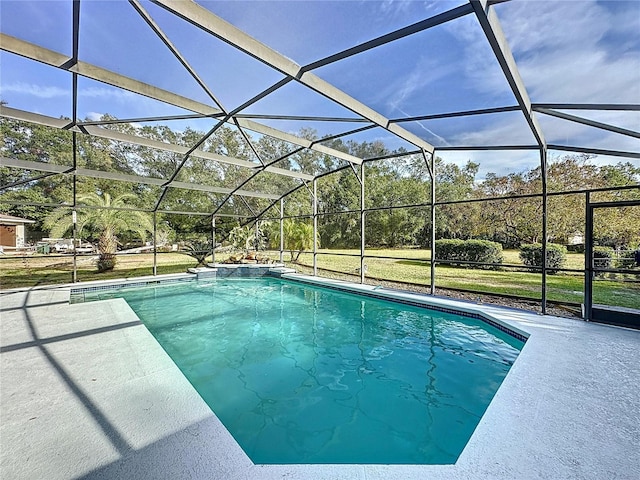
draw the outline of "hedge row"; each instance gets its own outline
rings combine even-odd
[[[635,250],[629,249],[616,253],[612,247],[606,246],[595,246],[593,251],[594,267],[606,269],[617,268],[628,269],[636,267],[635,254]],[[585,253],[585,247],[583,243],[578,245],[566,246],[569,252]]]
[[[500,243],[483,240],[440,239],[435,242],[435,251],[436,261],[445,262],[450,265],[474,268],[494,269],[503,262],[503,249]],[[599,246],[594,248],[594,264],[596,268],[610,269],[616,267],[621,268],[633,268],[635,264],[634,251],[624,252],[617,261],[613,248]],[[540,272],[542,265],[542,243],[521,245],[519,256],[524,265],[532,267],[531,271]],[[554,274],[564,267],[566,262],[567,249],[564,245],[547,243],[547,273]],[[471,263],[490,264],[482,266],[475,265]]]
[[[562,245],[551,243],[547,243],[547,263],[546,261],[547,272],[551,274],[557,273],[558,269],[562,268],[565,264],[567,251],[566,247]],[[524,264],[528,266],[542,267],[543,261],[542,244],[536,243],[534,244],[527,244],[521,245],[519,257]],[[540,271],[537,269],[533,269],[533,271]]]
[[[613,267],[613,262],[615,255],[614,249],[610,247],[602,246],[596,246],[593,250],[593,265],[595,268],[610,269]]]
[[[435,242],[435,254],[437,260],[442,261],[450,262],[450,265],[459,266],[468,266],[477,268],[479,267],[456,262],[473,262],[497,265],[503,263],[503,252],[502,245],[498,243],[484,240],[441,239]],[[490,265],[479,268],[496,268]]]
[[[595,268],[608,269],[616,268],[629,269],[636,267],[635,255],[635,251],[631,250],[621,251],[618,256],[612,247],[602,246],[595,246],[593,253],[593,265]]]
[[[632,250],[627,250],[622,253],[618,259],[618,268],[630,269],[640,265],[636,261],[636,251]]]

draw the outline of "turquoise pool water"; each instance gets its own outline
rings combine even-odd
[[[454,464],[522,347],[520,341],[476,319],[341,292],[273,278],[195,281],[181,284],[85,294],[87,299],[124,298],[254,462],[267,464],[304,463]]]

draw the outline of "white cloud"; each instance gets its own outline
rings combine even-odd
[[[602,4],[592,0],[552,2],[548,1],[508,2],[495,7],[529,95],[534,102],[583,103],[640,103],[640,56],[637,33],[640,28],[640,8],[638,2],[616,2]],[[464,66],[464,74],[471,88],[479,92],[498,95],[509,90],[502,72],[474,15],[469,15],[447,24],[445,28],[464,43],[464,51],[460,61]]]
[[[419,2],[415,0],[383,0],[379,2],[379,9],[381,13],[388,16],[389,15],[401,14],[413,9],[424,11],[426,15],[433,15],[454,8],[464,2],[457,0],[426,0]],[[371,0],[364,0],[364,3],[371,3]]]
[[[408,113],[403,108],[415,94],[426,88],[435,79],[421,75],[422,68],[418,67],[405,76],[399,76],[396,80],[392,82],[380,93],[380,97],[385,100],[389,112],[393,113],[398,112],[404,116],[412,116]]]
[[[4,94],[11,93],[32,96],[38,98],[47,99],[63,97],[71,98],[72,93],[70,88],[68,89],[52,86],[43,86],[32,83],[20,82],[9,84],[2,84],[0,88],[0,93]],[[143,101],[150,100],[145,97],[139,96],[131,92],[103,87],[91,87],[89,88],[80,88],[77,94],[81,97],[89,98],[106,99],[123,103],[128,103],[134,101]]]
[[[640,103],[640,58],[632,55],[612,58],[604,51],[595,49],[583,51],[560,51],[550,54],[542,62],[535,58],[520,63],[520,72],[526,83],[532,100],[541,103],[553,102],[568,103]]]
[[[379,4],[380,11],[386,15],[394,14],[398,12],[406,11],[410,5],[410,1],[406,0],[382,0]]]
[[[143,98],[129,91],[112,89],[103,87],[91,87],[79,89],[78,94],[81,97],[91,98],[108,99],[126,103],[124,102],[138,101]]]
[[[640,103],[640,53],[637,48],[637,30],[640,25],[640,8],[636,2],[618,2],[615,6],[627,6],[631,9],[624,13],[610,9],[608,5],[586,0],[578,2],[510,2],[498,11],[502,20],[504,30],[512,48],[521,74],[533,102]]]
[[[635,2],[600,3],[585,0],[572,2],[508,2],[495,7],[529,95],[534,103],[640,103],[640,42],[636,33],[640,30],[640,5]],[[460,60],[464,65],[464,75],[471,88],[479,92],[498,94],[505,89],[506,82],[491,53],[487,55],[488,44],[474,16],[470,15],[449,24],[445,27],[465,44]],[[638,139],[538,114],[548,142],[574,146],[629,151],[640,151]],[[526,124],[523,129],[520,122],[508,122],[499,117],[488,116],[484,125],[460,125],[466,130],[459,130],[453,135],[444,135],[453,145],[520,144],[535,144]],[[519,171],[521,152],[457,152],[448,156],[463,164],[468,159],[482,159],[482,170],[500,172]],[[616,111],[600,112],[571,112],[570,113],[638,131],[640,122],[637,114]]]
[[[414,96],[415,94],[425,90],[429,85],[436,84],[443,79],[451,75],[455,70],[455,66],[449,63],[445,64],[438,63],[437,59],[429,57],[422,57],[416,60],[415,65],[408,74],[398,76],[383,89],[378,93],[376,103],[383,101],[391,111],[396,110],[400,111],[404,116],[411,116],[402,110],[403,105],[406,109],[406,102]]]
[[[424,124],[427,122],[419,121],[414,122],[424,131],[428,133],[429,136],[425,137],[430,141],[432,140],[428,137],[430,136],[435,138],[439,141],[441,145],[450,146],[450,143],[443,137],[438,134],[433,130],[429,128]],[[404,116],[409,117],[410,115],[402,109],[398,109]]]
[[[640,131],[640,111],[593,111],[584,110],[580,111],[565,111],[565,113],[618,127],[636,131]]]
[[[535,113],[545,134],[545,138],[548,143],[582,147],[633,152],[640,152],[640,140],[633,137],[590,126],[575,122],[558,118],[540,113]],[[636,131],[640,130],[640,112],[600,111],[565,111],[565,113],[606,124]]]
[[[114,88],[94,86],[83,88],[79,88],[78,95],[80,99],[79,106],[83,111],[78,113],[80,116],[99,115],[103,114],[97,112],[104,112],[119,118],[126,118],[143,116],[148,117],[168,115],[179,113],[183,113],[183,110],[144,96],[131,92]]]
[[[479,170],[475,180],[480,181],[485,179],[488,173],[494,173],[499,175],[503,175],[511,173],[521,173],[535,168],[540,165],[540,156],[538,151],[452,151],[440,152],[436,149],[436,156],[441,157],[446,163],[453,163],[461,166],[465,165],[469,160],[479,164]]]
[[[626,151],[640,151],[640,143],[638,139],[536,113],[544,130],[549,133],[546,139],[549,143],[571,146]],[[436,154],[449,162],[463,165],[469,160],[480,163],[479,180],[484,179],[489,172],[500,174],[517,173],[536,167],[539,163],[539,154],[537,150],[529,151],[453,151],[439,152],[436,147]],[[535,145],[527,126],[511,117],[487,116],[488,120],[480,127],[458,132],[448,139],[455,145],[494,145],[505,143],[504,139],[508,139],[510,144]],[[628,161],[637,162],[637,160],[615,157],[598,156],[592,162],[599,164],[624,162]],[[603,121],[617,112],[609,112],[599,118]],[[562,157],[571,153],[561,152],[550,154]]]
[[[464,83],[470,91],[475,91],[491,97],[502,97],[510,90],[503,73],[474,14],[468,15],[443,25],[444,29],[457,38],[463,46],[461,58],[449,60],[453,63],[457,62],[464,79]]]
[[[86,114],[86,118],[91,121],[97,121],[101,119],[101,118],[104,114],[103,113],[93,112],[89,112]]]
[[[70,89],[65,89],[57,87],[51,87],[22,82],[17,82],[12,84],[3,84],[0,88],[0,93],[4,94],[9,93],[13,93],[32,96],[39,98],[43,98],[47,99],[66,96],[70,97],[71,93]]]
[[[583,49],[596,44],[605,34],[609,26],[609,13],[594,1],[585,0],[578,2],[565,1],[555,2],[513,2],[497,10],[513,52],[517,55],[526,55],[530,53],[537,53],[542,50],[554,51],[580,45]]]
[[[487,115],[480,127],[475,126],[470,130],[460,130],[457,134],[451,136],[451,140],[454,145],[479,146],[488,145],[535,145],[535,140],[523,116],[519,113],[513,113],[515,114]]]

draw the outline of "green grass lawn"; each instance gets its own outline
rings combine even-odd
[[[481,293],[507,294],[540,299],[541,295],[542,274],[526,271],[519,258],[519,251],[507,250],[504,254],[506,264],[521,265],[520,269],[487,270],[453,267],[441,265],[436,266],[436,286],[442,288],[455,288],[475,291]],[[429,250],[411,249],[400,249],[366,250],[367,277],[426,285],[430,284]],[[634,283],[617,279],[595,279],[594,284],[594,303],[640,309],[640,270]],[[547,276],[547,299],[565,302],[583,303],[584,274],[576,272],[566,272]],[[359,255],[359,250],[319,250],[317,261],[318,268],[333,270],[349,274],[357,274],[360,263],[359,257],[349,257],[330,253]],[[571,253],[567,257],[565,268],[579,270],[584,268],[584,255]],[[312,266],[313,258],[311,254],[305,253],[300,256],[299,263]],[[290,257],[285,253],[285,260]],[[378,257],[394,257],[393,259]]]
[[[517,269],[485,270],[437,265],[436,270],[436,286],[440,288],[457,288],[483,293],[508,294],[540,299],[542,274],[526,271],[523,266]],[[25,259],[0,257],[1,289],[40,285],[68,283],[72,281],[73,262],[71,257],[32,256]],[[429,250],[413,249],[366,249],[367,276],[372,278],[425,285],[430,285]],[[91,257],[79,257],[77,275],[79,281],[135,277],[153,274],[153,254],[118,255],[118,263],[112,272],[97,273]],[[596,279],[594,283],[594,303],[620,306],[640,309],[640,270],[634,283],[617,279]],[[551,300],[579,303],[583,303],[584,274],[571,272],[547,276],[547,297]],[[318,268],[337,271],[352,275],[360,275],[357,270],[360,266],[359,249],[345,250],[320,250],[317,258]],[[196,261],[185,255],[177,253],[164,253],[157,256],[159,274],[185,272],[187,268],[195,266]],[[580,254],[568,254],[566,267],[572,269],[584,269],[584,256]],[[506,264],[521,265],[517,251],[509,250],[504,252]],[[299,264],[311,266],[314,260],[311,253],[303,253],[299,259]],[[273,260],[279,257],[278,252],[268,252]],[[220,261],[229,255],[217,255],[215,260]],[[289,253],[284,253],[285,262],[289,260]],[[346,256],[334,254],[356,255]]]
[[[4,289],[42,285],[61,284],[72,282],[73,267],[73,260],[71,256],[58,257],[40,256],[35,255],[22,259],[0,257],[0,271],[1,275],[0,288]],[[77,257],[77,277],[79,281],[106,280],[110,279],[138,277],[153,274],[153,254],[118,255],[117,264],[113,271],[97,273],[94,257]],[[158,254],[158,263],[157,270],[158,274],[178,273],[185,272],[187,268],[195,266],[196,261],[185,255],[177,253]]]

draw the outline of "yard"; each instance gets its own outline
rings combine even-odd
[[[462,289],[491,294],[507,294],[540,299],[542,274],[526,271],[519,260],[517,251],[509,250],[505,252],[505,264],[518,266],[499,270],[485,270],[437,265],[436,270],[436,287]],[[41,285],[68,283],[72,281],[73,259],[69,256],[32,255],[27,257],[0,257],[0,270],[2,274],[1,289]],[[367,249],[365,262],[367,278],[428,285],[430,280],[429,251],[417,249]],[[78,256],[77,261],[77,277],[79,281],[135,277],[153,274],[153,254],[139,254],[119,255],[117,265],[113,271],[97,274],[95,266],[95,256]],[[640,271],[634,278],[612,278],[611,274],[594,282],[594,303],[605,304],[640,309]],[[547,276],[547,299],[578,304],[583,303],[584,276],[581,272],[566,272]],[[320,275],[326,275],[328,271],[336,271],[352,276],[352,280],[357,281],[360,267],[359,250],[324,250],[320,250],[317,259]],[[175,253],[157,253],[157,274],[185,272],[187,268],[195,266],[196,261],[186,255]],[[584,258],[582,254],[569,253],[566,268],[579,270],[584,268]],[[299,265],[289,263],[289,254],[285,252],[284,259],[288,265],[300,268],[313,266],[312,254],[304,253],[299,257]],[[269,257],[275,260],[279,257],[278,252],[269,252]],[[229,255],[217,255],[216,260],[221,261]]]
[[[454,267],[442,265],[436,266],[436,287],[449,288],[470,290],[486,293],[515,295],[540,299],[542,274],[525,271],[516,250],[505,250],[504,255],[504,264],[518,266],[501,270],[486,270]],[[429,250],[411,249],[367,249],[365,262],[367,277],[395,281],[429,285],[430,279]],[[594,281],[594,303],[640,309],[640,270],[634,279],[611,278],[611,273]],[[578,304],[583,303],[584,276],[581,272],[566,272],[547,276],[547,299]],[[317,261],[318,268],[337,271],[359,276],[360,258],[345,255],[359,255],[359,250],[319,250]],[[568,253],[565,268],[573,270],[584,270],[584,254]],[[311,254],[305,253],[300,256],[299,263],[311,266],[313,261]],[[290,257],[285,253],[285,261]]]
[[[68,283],[72,282],[73,266],[73,257],[69,255],[32,255],[24,257],[15,257],[6,256],[0,257],[0,271],[2,275],[0,282],[0,288],[4,289],[43,285]],[[136,277],[153,274],[153,254],[118,255],[118,262],[114,270],[101,273],[96,272],[96,255],[77,256],[77,275],[78,281],[86,281]],[[185,272],[187,268],[195,266],[195,262],[191,257],[177,253],[158,253],[157,274],[163,274]]]

